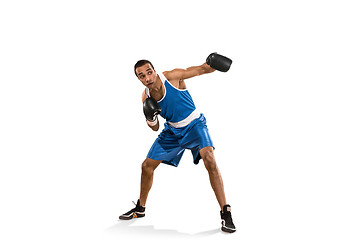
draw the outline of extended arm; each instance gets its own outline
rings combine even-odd
[[[186,79],[204,74],[213,72],[216,70],[223,72],[227,72],[229,70],[232,63],[232,60],[226,57],[216,53],[211,53],[207,58],[205,63],[199,66],[196,66],[190,67],[186,69],[175,69],[171,71],[168,71],[162,72],[169,81],[182,81]]]
[[[193,66],[186,69],[175,69],[171,71],[167,71],[163,72],[163,73],[168,80],[182,80],[205,74],[214,72],[216,70],[212,68],[206,63],[203,64],[199,66]]]

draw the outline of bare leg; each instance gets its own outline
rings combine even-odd
[[[154,160],[149,158],[146,158],[142,165],[141,183],[140,196],[139,201],[140,199],[140,204],[141,206],[145,206],[149,191],[150,191],[153,181],[153,175],[154,171],[161,162],[161,161]]]
[[[208,172],[211,185],[216,196],[216,197],[221,209],[222,209],[225,204],[226,206],[226,200],[223,182],[220,171],[219,170],[216,163],[214,155],[213,148],[211,147],[205,147],[200,150],[200,154],[204,162],[204,164]]]

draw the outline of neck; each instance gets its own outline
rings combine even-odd
[[[162,86],[163,86],[162,82],[158,75],[157,74],[156,81],[154,84],[154,87],[152,89],[148,89],[151,91],[149,92],[155,92],[153,93],[160,92],[162,90]]]

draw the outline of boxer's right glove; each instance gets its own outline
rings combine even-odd
[[[229,70],[232,63],[232,60],[215,52],[216,53],[212,53],[207,57],[206,62],[210,67],[214,69],[222,72],[226,72]]]
[[[143,111],[146,118],[149,122],[154,122],[157,120],[156,116],[161,113],[161,109],[157,102],[154,98],[150,97],[146,99],[143,104]],[[155,122],[154,126],[156,124]]]

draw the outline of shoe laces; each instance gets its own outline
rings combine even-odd
[[[146,208],[140,205],[140,202],[139,202],[139,205],[133,201],[132,202],[135,206],[134,210],[145,209]],[[138,200],[139,201],[139,200]]]

